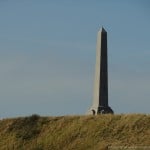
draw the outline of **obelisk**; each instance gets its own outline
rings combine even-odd
[[[100,114],[113,113],[113,111],[108,105],[108,64],[107,47],[107,34],[106,30],[102,27],[98,32],[97,39],[96,56],[95,74],[94,86],[93,99],[93,103],[91,108],[89,109],[88,114],[94,114],[92,115]]]

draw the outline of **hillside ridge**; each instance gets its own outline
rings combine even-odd
[[[88,116],[69,116],[47,117],[41,117],[38,115],[34,115],[26,117],[22,117],[6,119],[0,120],[0,149],[5,150],[9,149],[22,150],[28,149],[29,150],[70,150],[74,149],[78,150],[89,150],[110,149],[114,147],[121,147],[119,146],[128,147],[141,147],[141,148],[145,146],[150,149],[150,115],[142,114],[129,114],[113,115],[109,114],[107,115],[100,115],[94,116],[90,115]]]

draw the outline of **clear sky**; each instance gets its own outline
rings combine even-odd
[[[23,116],[34,114],[45,115],[64,115],[85,114],[92,102],[93,86],[95,66],[96,44],[96,39],[98,30],[102,25],[107,30],[108,40],[109,74],[109,104],[116,113],[150,113],[150,0],[87,0],[88,1],[78,0],[0,0],[0,118],[8,117]]]

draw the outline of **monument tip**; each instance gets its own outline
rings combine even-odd
[[[106,31],[103,26],[100,28],[100,32],[106,32]]]

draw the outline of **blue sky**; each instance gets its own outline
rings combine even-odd
[[[109,75],[109,104],[113,109],[115,113],[150,113],[150,61],[150,2],[147,0],[126,1],[120,0],[109,1],[99,0],[101,1],[93,0],[84,1],[66,0],[62,1],[58,0],[12,0],[0,0],[0,118],[7,117],[24,116],[33,114],[46,115],[67,115],[84,114],[91,105],[92,101],[95,62],[96,48],[96,39],[98,30],[102,25],[107,30],[108,38]]]

